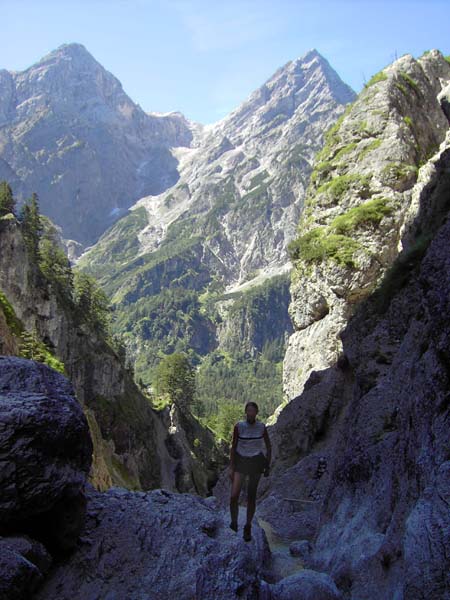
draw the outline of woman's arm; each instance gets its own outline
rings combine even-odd
[[[271,458],[272,450],[271,443],[266,426],[265,425],[263,435],[266,446],[267,452],[267,466],[269,467],[271,462]]]

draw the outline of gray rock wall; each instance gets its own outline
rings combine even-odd
[[[347,190],[333,202],[321,186],[346,174],[370,173],[371,198],[389,196],[394,209],[375,223],[368,222],[343,233],[360,243],[352,265],[339,264],[328,258],[298,262],[298,274],[293,278],[291,312],[296,330],[284,361],[288,403],[280,409],[268,430],[274,445],[274,474],[263,486],[257,514],[300,548],[303,566],[328,573],[346,599],[365,600],[449,599],[449,559],[445,550],[450,540],[448,404],[450,384],[448,364],[449,329],[447,316],[450,295],[449,278],[450,143],[447,121],[435,97],[450,75],[450,68],[439,53],[433,51],[416,62],[407,55],[385,70],[386,77],[364,91],[338,129],[339,140],[327,150],[329,159],[345,147],[349,168],[323,164],[313,185],[309,214],[300,227],[303,235],[319,224],[328,226],[337,217],[350,214],[349,209],[363,205],[362,186]],[[351,158],[362,141],[353,133],[360,130],[356,116],[365,107],[365,118],[376,129],[384,101],[390,112],[380,131],[381,142],[361,159]],[[390,176],[392,153],[411,161],[434,139],[441,145],[437,153],[422,165],[410,182],[407,168],[386,187],[384,176]],[[411,111],[416,134],[404,131],[404,114],[398,106]],[[410,76],[414,81],[407,96],[402,88]],[[418,98],[427,109],[421,112]],[[331,180],[324,174],[330,168]]]
[[[446,135],[448,123],[437,98],[438,92],[450,81],[450,66],[439,52],[433,51],[418,60],[406,55],[382,71],[381,75],[361,93],[342,121],[328,137],[324,150],[320,153],[299,227],[299,237],[303,236],[306,259],[296,260],[292,276],[290,313],[295,331],[290,339],[284,362],[284,391],[287,401],[299,394],[312,371],[325,369],[335,363],[342,349],[339,335],[359,302],[370,294],[408,241],[404,233],[417,216],[419,207],[417,198],[430,175],[426,163],[438,150]],[[318,238],[304,237],[315,233]],[[310,260],[311,253],[317,256]]]

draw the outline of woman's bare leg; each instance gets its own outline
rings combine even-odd
[[[256,506],[256,500],[257,488],[261,475],[262,474],[259,473],[250,475],[249,476],[247,492],[247,525],[251,524],[255,512]]]
[[[230,501],[230,507],[231,521],[236,524],[238,520],[239,504],[238,505],[242,484],[242,474],[236,471],[235,470],[233,479],[232,486]]]

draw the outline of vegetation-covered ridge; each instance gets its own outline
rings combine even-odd
[[[0,185],[0,219],[6,221],[13,218],[19,225],[24,241],[36,286],[49,285],[60,303],[70,310],[75,319],[80,325],[84,323],[92,329],[108,338],[110,333],[109,327],[110,317],[109,303],[105,294],[93,278],[86,274],[72,268],[63,249],[60,244],[56,228],[48,218],[40,214],[38,196],[34,193],[17,211],[17,204],[10,186],[5,180]],[[64,366],[51,353],[44,343],[38,340],[37,332],[27,332],[15,315],[13,309],[4,294],[0,295],[3,311],[13,333],[21,337],[21,356],[48,363],[62,372]]]

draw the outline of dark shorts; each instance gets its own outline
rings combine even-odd
[[[258,474],[262,474],[266,466],[266,457],[263,453],[259,453],[258,455],[250,457],[240,455],[239,453],[235,451],[235,470],[240,473],[247,475]]]

